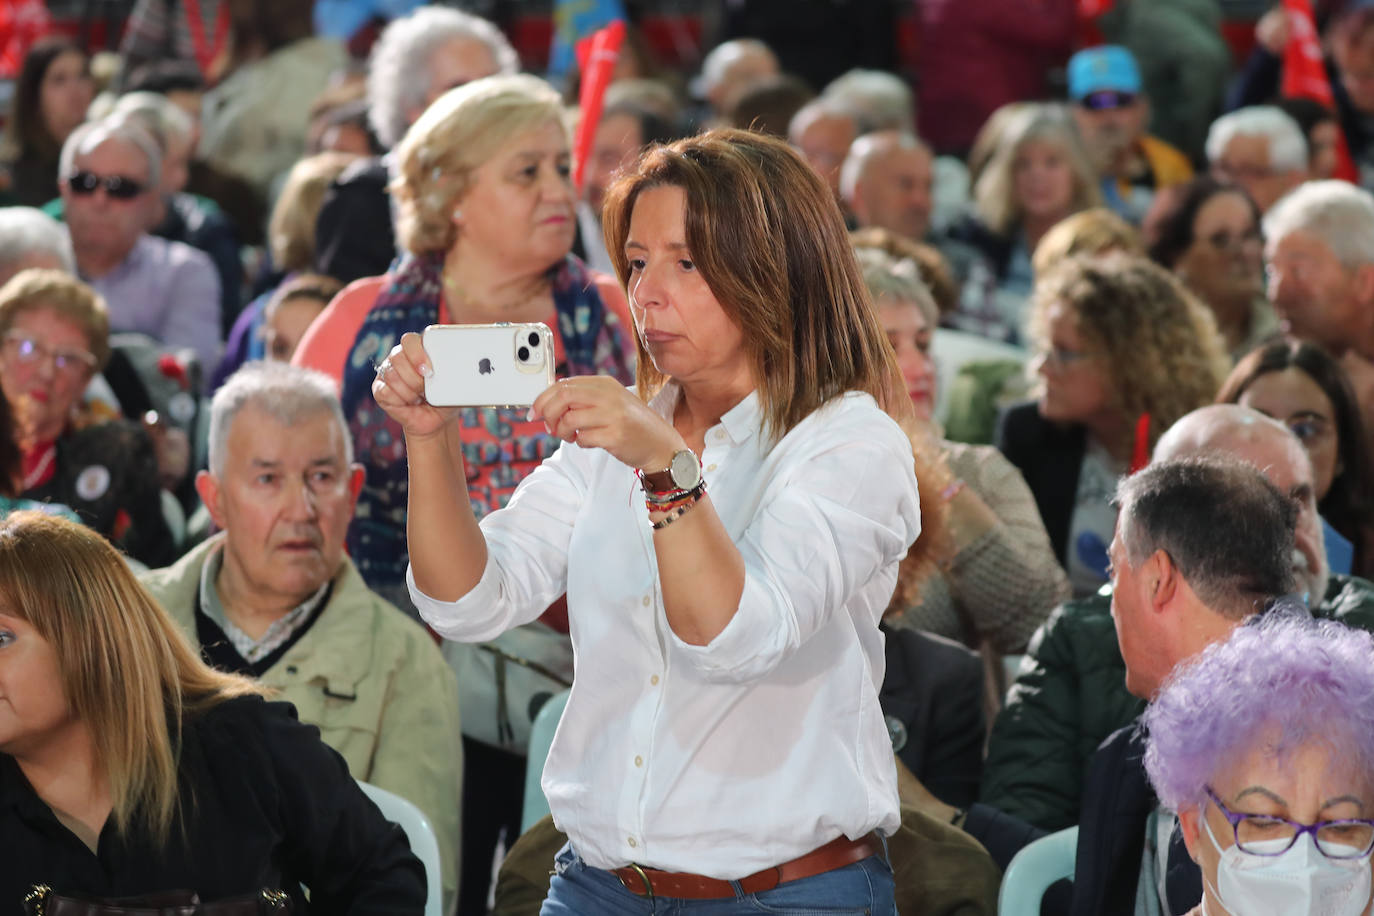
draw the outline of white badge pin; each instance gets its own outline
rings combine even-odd
[[[77,478],[75,486],[77,495],[87,501],[93,501],[100,498],[108,491],[111,480],[110,471],[103,465],[93,465],[84,469]]]
[[[197,405],[194,398],[186,392],[177,392],[169,398],[167,408],[168,412],[175,421],[183,426],[189,423],[194,417]]]

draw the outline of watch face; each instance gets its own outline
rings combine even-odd
[[[701,470],[700,463],[694,453],[689,450],[681,450],[674,455],[670,465],[670,470],[675,486],[684,490],[689,490],[697,486],[701,479]]]

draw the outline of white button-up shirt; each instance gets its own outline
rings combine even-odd
[[[630,863],[732,880],[797,857],[841,835],[857,838],[877,828],[891,835],[900,823],[893,752],[877,696],[884,676],[883,639],[877,625],[894,589],[899,562],[921,529],[910,441],[868,394],[852,392],[815,411],[775,445],[763,432],[757,393],[750,395],[707,432],[702,457],[712,503],[744,560],[746,584],[730,624],[706,646],[689,645],[674,635],[665,617],[650,524],[636,473],[604,451],[565,444],[520,484],[508,506],[482,520],[489,560],[479,584],[457,602],[437,601],[419,592],[408,572],[409,589],[422,616],[444,637],[479,642],[535,618],[566,589],[576,662],[574,686],[547,759],[542,784],[555,820],[588,864],[609,869]],[[671,418],[679,391],[671,382],[650,406]]]

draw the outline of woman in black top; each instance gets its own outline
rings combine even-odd
[[[0,522],[0,851],[0,916],[21,913],[20,903],[34,885],[48,885],[57,894],[87,898],[143,897],[176,889],[194,891],[207,903],[273,888],[290,894],[296,914],[420,914],[425,900],[425,877],[400,828],[388,823],[351,778],[341,757],[321,743],[317,730],[296,721],[292,706],[266,702],[253,682],[208,669],[106,540],[80,525],[35,512],[18,512]]]
[[[10,193],[15,203],[36,208],[57,197],[60,150],[67,137],[84,119],[94,93],[87,55],[76,43],[64,37],[50,36],[37,41],[26,55],[16,84],[14,107],[0,155],[8,167]]]

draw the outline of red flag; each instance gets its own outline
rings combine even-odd
[[[0,77],[13,78],[17,76],[30,46],[51,28],[51,16],[41,0],[9,0],[9,2],[0,2]]]
[[[1150,437],[1151,415],[1147,412],[1143,412],[1138,418],[1135,431],[1132,457],[1128,473],[1133,474],[1147,466],[1150,459]]]
[[[617,20],[576,43],[576,50],[581,76],[579,103],[581,114],[573,145],[574,173],[574,186],[580,191],[596,128],[601,115],[605,92],[611,80],[625,32],[625,22]]]
[[[1283,54],[1282,79],[1280,93],[1283,98],[1303,98],[1315,101],[1335,112],[1335,100],[1324,63],[1320,42],[1313,15],[1310,0],[1282,0],[1282,5],[1288,16],[1290,32]],[[1351,157],[1345,137],[1338,124],[1336,148],[1337,154],[1336,178],[1358,183],[1358,172]]]

